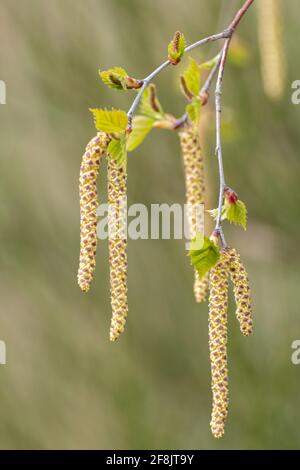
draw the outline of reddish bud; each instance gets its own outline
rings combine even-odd
[[[154,112],[160,113],[161,112],[161,108],[158,99],[157,100],[156,88],[154,84],[150,84],[149,87],[149,101],[152,108]]]
[[[192,92],[190,91],[188,87],[185,79],[183,75],[181,75],[180,78],[180,84],[181,90],[184,95],[188,101],[192,101],[192,100],[194,96]]]
[[[224,195],[226,200],[229,204],[236,204],[238,197],[237,193],[233,190],[231,188],[227,187],[224,191]]]
[[[142,87],[143,83],[143,81],[142,80],[138,80],[132,77],[128,76],[126,76],[125,79],[125,81],[127,89],[138,89]]]

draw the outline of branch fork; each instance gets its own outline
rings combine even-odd
[[[200,92],[200,96],[204,96],[204,105],[208,100],[210,87],[217,72],[218,74],[215,91],[216,130],[216,155],[218,159],[219,177],[220,181],[218,211],[214,232],[218,235],[223,247],[227,247],[221,224],[222,210],[225,188],[226,188],[223,164],[221,136],[222,88],[223,77],[229,49],[232,38],[240,22],[250,7],[254,2],[254,0],[246,0],[243,5],[237,13],[229,26],[222,32],[205,38],[190,45],[185,48],[184,52],[188,52],[205,44],[219,40],[226,39],[225,43],[219,55],[219,59],[210,73],[206,82]],[[168,59],[158,67],[149,75],[138,83],[142,84],[127,114],[128,118],[128,126],[127,131],[131,133],[132,127],[132,122],[133,116],[139,104],[145,90],[152,80],[173,62]],[[178,129],[187,122],[188,118],[186,113],[174,123],[174,129]]]

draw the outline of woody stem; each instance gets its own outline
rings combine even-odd
[[[143,84],[137,95],[134,100],[127,114],[128,116],[128,128],[131,129],[133,116],[138,106],[143,94],[145,90],[152,80],[171,64],[171,63],[168,59],[152,72],[152,73],[142,80]],[[188,52],[196,48],[206,44],[210,42],[216,41],[220,39],[224,39],[229,38],[231,34],[231,30],[227,29],[222,32],[205,38],[201,40],[196,42],[185,48],[185,52]]]
[[[219,176],[220,182],[219,197],[218,210],[215,228],[215,230],[219,235],[223,246],[226,246],[226,242],[221,225],[222,211],[225,186],[225,178],[224,174],[222,150],[221,135],[222,90],[223,76],[231,40],[234,33],[242,18],[255,0],[247,0],[242,7],[237,13],[229,27],[230,35],[226,41],[222,51],[217,80],[215,94],[216,120],[216,153],[218,160]]]
[[[233,20],[227,29],[220,33],[213,35],[207,37],[196,42],[185,48],[185,52],[188,52],[196,48],[204,45],[210,42],[216,41],[222,39],[226,39],[230,42],[232,35],[242,18],[249,8],[254,1],[255,0],[246,0],[242,8],[238,11]],[[128,116],[128,130],[131,130],[132,126],[132,119],[135,112],[138,106],[143,94],[145,90],[152,80],[171,64],[170,60],[167,60],[158,67],[149,75],[144,79],[142,80],[143,84],[137,95],[134,100],[127,114]]]

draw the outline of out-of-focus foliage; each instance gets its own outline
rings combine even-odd
[[[195,304],[192,291],[193,273],[182,241],[129,241],[129,314],[126,332],[116,345],[108,342],[110,317],[107,242],[100,242],[95,280],[89,295],[83,295],[78,288],[76,278],[79,249],[79,207],[77,187],[81,154],[95,131],[89,107],[128,109],[136,92],[119,93],[104,86],[99,80],[98,69],[106,70],[118,64],[140,79],[165,59],[168,42],[177,28],[184,32],[187,44],[222,29],[242,2],[225,0],[143,0],[0,0],[1,33],[0,78],[7,84],[7,105],[0,105],[0,195],[1,239],[0,262],[0,336],[7,344],[7,366],[0,366],[0,448],[217,448],[300,448],[299,368],[291,363],[291,342],[300,337],[299,300],[300,268],[297,246],[299,237],[300,108],[291,104],[290,82],[299,78],[299,57],[297,37],[299,30],[299,1],[290,0],[283,19],[288,70],[284,97],[275,105],[265,97],[261,80],[255,7],[251,9],[240,25],[239,35],[250,48],[250,57],[245,67],[228,66],[224,80],[224,116],[229,110],[234,138],[225,139],[223,148],[227,182],[248,206],[248,232],[226,224],[226,238],[240,252],[249,272],[252,287],[255,326],[253,338],[242,338],[234,315],[234,303],[231,298],[229,333],[230,409],[225,438],[215,441],[209,431],[211,402],[207,323],[208,306]],[[128,159],[128,203],[184,202],[184,184],[177,136],[169,132],[156,129]],[[175,75],[183,72],[186,62],[184,57],[183,64],[165,71],[156,81],[163,109],[180,116],[187,101],[178,93]],[[211,122],[204,148],[211,201],[208,210],[217,206],[217,163],[214,157],[214,113],[204,108],[202,113],[210,113]],[[199,64],[219,53],[214,43],[192,53]],[[104,166],[100,180],[101,200],[106,201]],[[222,10],[226,21],[219,18]]]

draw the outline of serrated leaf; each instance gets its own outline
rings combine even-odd
[[[183,76],[185,80],[187,88],[192,94],[196,96],[199,94],[201,82],[201,75],[198,63],[193,59],[194,58],[189,57],[189,64],[186,70],[184,71]]]
[[[127,72],[123,69],[119,67],[115,67],[115,68],[102,71],[99,70],[99,75],[104,84],[111,88],[122,90],[126,90],[127,88],[126,83],[124,77],[128,76],[127,75]]]
[[[191,261],[195,268],[196,268],[200,278],[202,278],[217,262],[220,256],[219,248],[215,244],[214,242],[207,237],[205,237],[201,249],[193,249],[193,244],[189,253]]]
[[[247,209],[245,204],[242,201],[238,200],[234,204],[230,204],[226,202],[225,203],[222,208],[222,213],[221,220],[227,220],[231,223],[242,226],[246,231],[247,225]],[[217,219],[218,209],[214,209],[207,211],[211,216],[215,221]]]
[[[127,140],[125,136],[123,136],[118,140],[113,139],[109,144],[107,150],[109,155],[115,160],[116,160],[119,166],[126,165],[127,156],[126,145],[126,140]]]
[[[189,118],[193,123],[197,123],[199,120],[201,112],[201,103],[199,99],[195,98],[193,98],[192,102],[187,105],[186,107],[186,111],[188,114]]]
[[[164,112],[156,94],[156,88],[154,84],[150,84],[145,90],[142,97],[140,107],[140,111],[143,115],[151,118],[155,120],[162,120],[164,117]]]
[[[174,35],[174,36],[171,42],[169,43],[168,48],[168,57],[171,63],[174,65],[178,64],[184,54],[185,48],[185,40],[184,36],[181,32],[177,31]]]
[[[134,116],[132,124],[132,131],[129,135],[127,142],[127,151],[131,152],[139,146],[144,140],[153,127],[154,120],[152,118],[145,116]]]
[[[110,110],[94,108],[89,110],[93,113],[95,126],[97,130],[107,133],[116,133],[123,132],[127,129],[128,119],[127,114],[123,111],[114,109]]]
[[[246,206],[243,201],[239,200],[237,200],[235,204],[229,204],[226,213],[226,217],[230,223],[234,223],[233,224],[242,226],[245,231],[247,227],[247,210]]]

